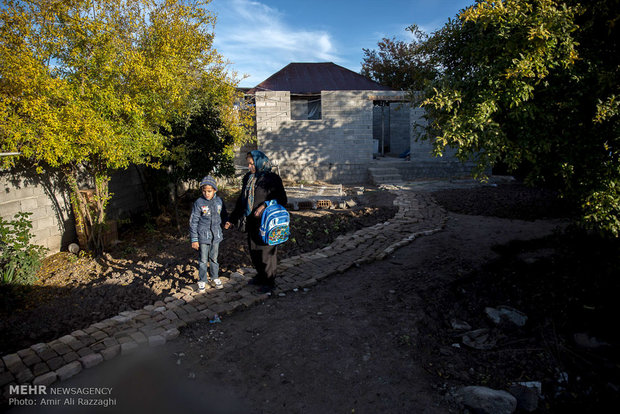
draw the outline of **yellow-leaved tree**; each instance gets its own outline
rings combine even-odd
[[[42,174],[47,167],[61,168],[71,189],[71,200],[78,224],[86,229],[91,247],[101,250],[101,229],[105,222],[105,210],[110,197],[108,186],[111,172],[132,165],[154,165],[166,155],[166,141],[170,139],[169,122],[191,113],[196,107],[196,101],[214,90],[235,90],[234,74],[229,76],[222,58],[213,47],[215,17],[206,8],[209,0],[5,0],[0,12],[0,152],[19,152],[19,157],[4,157],[0,162],[9,167],[22,160],[28,160]],[[95,188],[94,199],[88,201],[78,187],[78,179],[85,174]],[[240,136],[235,116],[221,117]]]

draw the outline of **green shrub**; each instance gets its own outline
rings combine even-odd
[[[42,260],[47,249],[41,246],[30,244],[32,224],[29,219],[30,213],[20,212],[15,215],[13,220],[7,221],[0,217],[0,283],[5,284],[32,284],[36,279],[36,272],[40,268]]]

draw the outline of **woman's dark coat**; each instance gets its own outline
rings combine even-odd
[[[286,206],[287,202],[287,198],[281,178],[277,174],[270,172],[265,172],[258,175],[256,180],[254,194],[254,202],[252,208],[251,214],[245,218],[245,230],[256,244],[264,245],[260,239],[259,230],[261,217],[255,217],[254,213],[258,207],[266,201],[275,199],[281,206]],[[244,214],[246,210],[246,201],[243,196],[246,192],[246,187],[251,173],[248,173],[243,177],[242,184],[241,196],[238,198],[234,209],[230,216],[230,222],[238,226],[243,230],[243,224]]]

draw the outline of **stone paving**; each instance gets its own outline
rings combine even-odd
[[[39,343],[0,358],[0,386],[3,396],[8,399],[10,385],[49,385],[66,380],[87,369],[122,355],[130,354],[143,347],[153,347],[160,346],[180,335],[179,329],[197,320],[210,319],[252,306],[269,298],[283,295],[287,292],[311,287],[327,277],[343,272],[352,267],[383,259],[397,249],[424,235],[429,235],[439,231],[444,227],[447,217],[445,210],[433,202],[432,197],[425,191],[440,187],[438,182],[419,182],[393,186],[383,186],[397,195],[393,203],[399,207],[394,219],[338,237],[330,246],[308,253],[282,260],[279,264],[277,286],[271,294],[259,294],[254,286],[247,286],[247,281],[256,272],[252,269],[244,268],[231,274],[223,290],[209,289],[202,293],[189,286],[170,296],[138,310],[127,311],[66,335],[47,343]],[[462,183],[468,186],[477,185],[473,182]]]

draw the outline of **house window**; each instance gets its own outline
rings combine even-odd
[[[321,119],[321,95],[304,95],[302,96],[291,96],[291,120],[317,120]]]

